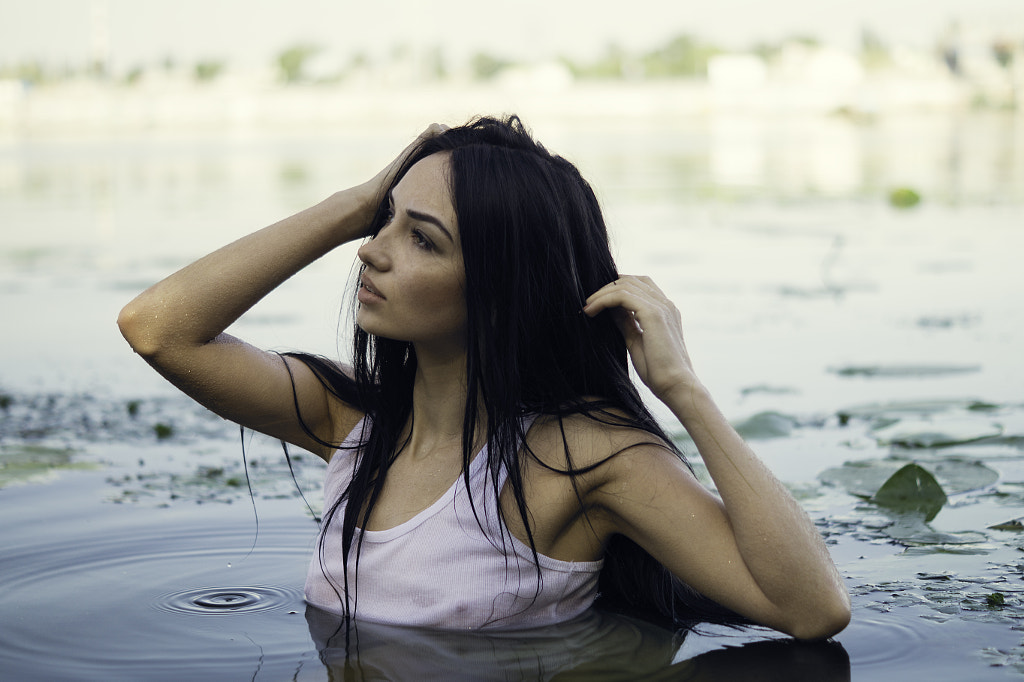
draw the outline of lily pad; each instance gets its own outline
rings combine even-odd
[[[787,386],[779,386],[764,384],[759,384],[743,388],[740,392],[742,396],[746,396],[758,394],[769,395],[788,395],[800,393],[798,389]]]
[[[919,516],[914,518],[915,522],[898,522],[886,528],[884,532],[895,540],[905,545],[921,547],[928,546],[975,545],[986,541],[987,537],[982,533],[974,531],[967,531],[947,533],[933,530]]]
[[[838,411],[837,415],[841,423],[845,424],[852,419],[861,419],[873,421],[884,420],[891,423],[908,415],[921,416],[953,411],[992,409],[996,407],[973,399],[944,399],[942,400],[914,400],[864,404],[847,407]]]
[[[921,514],[926,522],[932,520],[946,503],[947,496],[932,474],[917,464],[910,463],[898,470],[882,485],[872,498],[876,504],[901,513]]]
[[[852,495],[868,499],[873,497],[890,477],[908,463],[890,459],[873,459],[849,462],[840,467],[829,468],[817,476],[824,483],[842,488]],[[932,474],[947,495],[955,494],[988,486],[996,482],[999,477],[997,472],[979,462],[952,458],[930,462],[915,462],[920,466]]]
[[[39,482],[45,480],[56,470],[94,468],[92,464],[72,462],[73,451],[69,449],[61,449],[30,445],[0,446],[0,488],[13,484]]]
[[[788,437],[797,425],[797,421],[792,417],[775,412],[761,412],[735,425],[736,431],[744,438],[749,440],[766,439]]]
[[[980,365],[930,365],[899,364],[895,365],[853,365],[829,369],[834,373],[842,377],[891,378],[923,378],[981,371]]]
[[[873,435],[881,445],[895,445],[907,448],[922,448],[945,447],[973,442],[1002,435],[1003,427],[999,423],[970,419],[944,419],[938,422],[927,420],[901,420],[873,431]]]
[[[919,204],[921,200],[920,194],[912,188],[906,187],[897,187],[890,190],[888,198],[890,205],[899,209],[906,209],[911,208]]]
[[[1021,518],[1017,518],[1008,521],[993,525],[988,527],[989,529],[1007,531],[1013,531],[1017,532],[1024,531],[1024,525]]]

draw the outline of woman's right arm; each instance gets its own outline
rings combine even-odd
[[[332,398],[304,363],[263,351],[223,332],[226,328],[259,300],[298,271],[336,247],[365,235],[376,208],[378,193],[371,183],[337,193],[324,201],[293,216],[233,242],[191,264],[149,288],[124,307],[117,320],[120,330],[133,349],[175,386],[222,417],[310,450],[327,459],[332,451],[311,438],[300,425],[293,400],[292,377],[303,421],[319,439],[335,443],[357,422],[360,413]]]
[[[301,269],[338,246],[366,236],[376,210],[398,168],[416,144],[443,131],[446,127],[434,123],[373,179],[361,185],[337,193],[311,208],[231,243],[193,263],[147,289],[123,308],[117,320],[120,330],[133,349],[168,380],[197,401],[227,419],[298,446],[329,459],[334,450],[317,441],[337,443],[354,427],[362,412],[332,396],[304,363],[256,348],[223,331],[263,297]],[[303,424],[316,436],[310,437]]]

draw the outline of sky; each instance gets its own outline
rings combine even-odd
[[[86,63],[104,31],[114,69],[161,62],[168,55],[183,63],[209,59],[245,67],[266,64],[285,47],[309,42],[337,54],[386,54],[398,45],[441,46],[447,58],[460,58],[478,51],[519,59],[564,55],[580,58],[596,56],[611,42],[631,50],[650,48],[679,33],[691,33],[733,50],[794,35],[810,35],[843,47],[856,47],[862,28],[869,27],[890,44],[930,47],[953,21],[1009,28],[1010,37],[1024,41],[1024,0],[653,0],[519,0],[499,3],[482,0],[55,0],[0,0],[0,65],[34,58],[53,65]]]

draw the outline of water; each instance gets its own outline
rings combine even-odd
[[[585,678],[630,679],[640,671],[660,679],[732,679],[756,666],[780,679],[1011,679],[1024,671],[1020,533],[989,527],[1024,515],[1024,386],[1021,248],[1024,244],[1024,136],[1020,119],[1003,113],[885,120],[866,125],[844,119],[668,121],[581,126],[555,120],[532,121],[542,141],[580,163],[605,205],[622,271],[651,274],[680,306],[696,367],[725,410],[817,520],[854,595],[854,621],[833,646],[797,648],[763,631],[737,633],[712,628],[679,637],[623,619],[596,618],[523,637],[459,637],[364,627],[348,665],[368,678],[418,667],[451,677],[470,659],[478,679],[535,678],[540,670]],[[0,676],[6,679],[322,679],[345,673],[344,645],[319,613],[306,614],[300,589],[317,528],[297,495],[277,443],[245,436],[259,517],[258,531],[241,464],[238,431],[180,397],[127,349],[113,325],[118,310],[133,294],[181,264],[371,174],[413,131],[378,129],[364,135],[334,131],[243,136],[187,134],[118,139],[16,140],[0,144],[0,309],[4,314],[0,381]],[[264,347],[337,353],[337,328],[354,250],[346,247],[314,264],[238,322],[232,331]],[[948,466],[950,460],[984,463],[997,482],[963,490],[946,481],[950,502],[922,529],[819,479],[819,474],[852,461]],[[297,463],[297,481],[317,508],[323,464],[307,456]],[[924,197],[921,206],[901,211],[887,205],[887,191],[909,185]],[[933,431],[949,436],[945,445],[919,446]]]

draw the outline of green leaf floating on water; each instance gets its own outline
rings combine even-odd
[[[959,548],[953,550],[949,546],[958,545],[975,545],[983,542],[987,539],[985,534],[975,531],[947,532],[937,531],[928,526],[926,520],[915,512],[911,514],[897,514],[894,523],[885,529],[884,533],[904,545],[917,547],[918,553],[946,553],[955,552],[959,554],[968,553],[972,551]]]
[[[852,377],[898,379],[914,379],[964,373],[971,373],[980,371],[980,365],[929,365],[907,364],[896,364],[892,365],[852,365],[829,368],[829,370],[841,377]]]
[[[797,424],[797,420],[792,417],[776,412],[763,412],[752,416],[734,425],[735,429],[744,439],[751,440],[789,437]]]
[[[1024,531],[1024,524],[1020,518],[1012,519],[1012,520],[989,526],[988,527],[989,529],[998,530],[1018,532]]]
[[[906,448],[931,448],[946,447],[1000,436],[1003,432],[1002,424],[994,422],[987,422],[974,419],[947,419],[937,421],[925,420],[902,419],[874,430],[873,435],[881,445],[894,445]]]
[[[897,187],[890,190],[888,198],[890,205],[899,209],[906,209],[911,208],[919,204],[921,200],[920,194],[912,188],[906,187]]]
[[[819,474],[818,478],[824,483],[842,488],[852,495],[868,499],[874,497],[879,490],[895,473],[906,465],[906,461],[891,459],[870,459],[848,462],[842,466],[828,469]],[[914,463],[933,475],[947,496],[986,487],[998,481],[999,477],[998,473],[980,462],[954,458]]]
[[[995,592],[987,595],[986,600],[987,605],[991,607],[1001,607],[1005,605],[1005,597],[1001,592]]]
[[[732,425],[745,440],[758,440],[789,437],[799,425],[798,419],[778,412],[766,411],[751,416]],[[676,445],[689,452],[694,450],[693,442],[688,433],[680,431],[672,434],[672,439]]]
[[[96,468],[93,464],[73,462],[73,451],[69,449],[60,449],[30,445],[12,445],[10,446],[0,446],[0,488],[15,484],[45,482],[55,471],[71,469],[81,469]]]
[[[948,497],[932,474],[917,464],[911,463],[901,468],[888,479],[871,499],[877,504],[901,513],[919,513],[923,515],[926,522],[931,521],[946,503]]]
[[[909,463],[888,459],[854,461],[821,473],[819,478],[822,482],[844,488],[851,494],[870,500],[886,511],[893,521],[883,532],[905,545],[926,545],[937,546],[971,544],[985,541],[986,535],[972,531],[952,533],[935,531],[927,525],[944,505],[948,495],[991,485],[998,480],[998,473],[979,462],[951,459],[928,462]]]

